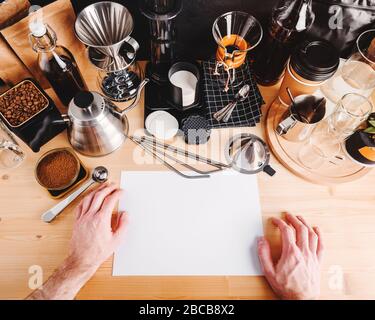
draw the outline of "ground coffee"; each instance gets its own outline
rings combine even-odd
[[[48,154],[40,161],[37,167],[36,173],[39,181],[42,185],[48,189],[62,189],[67,187],[74,182],[74,180],[77,176],[79,169],[79,164],[77,159],[69,151],[65,150],[61,150]]]

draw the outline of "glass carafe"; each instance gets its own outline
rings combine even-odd
[[[233,12],[229,12],[217,18],[213,25],[213,35],[218,47],[216,54],[216,66],[214,74],[216,76],[223,82],[224,91],[228,91],[230,83],[233,87],[242,85],[240,83],[236,83],[236,71],[243,66],[246,60],[247,53],[251,50],[255,49],[260,43],[263,36],[263,30],[256,18],[244,12],[235,11]]]

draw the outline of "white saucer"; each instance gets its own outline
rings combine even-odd
[[[168,140],[172,138],[177,135],[179,129],[178,120],[169,113],[165,111],[155,111],[149,115],[146,119],[145,123],[145,127],[148,132],[158,139],[163,140]]]

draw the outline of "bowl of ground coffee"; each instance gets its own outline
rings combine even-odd
[[[48,152],[41,157],[36,166],[35,175],[36,179],[41,186],[49,190],[63,190],[72,186],[78,177],[80,169],[80,161],[71,149],[67,148],[62,148],[58,149],[55,149]]]

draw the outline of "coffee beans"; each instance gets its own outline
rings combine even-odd
[[[17,126],[27,121],[33,116],[43,109],[48,105],[48,101],[42,94],[39,90],[31,81],[25,80],[25,81],[6,92],[4,95],[0,96],[0,112],[8,121],[12,126]]]

